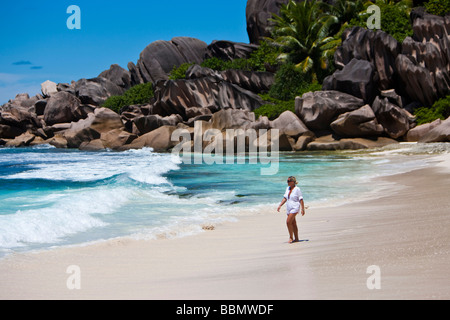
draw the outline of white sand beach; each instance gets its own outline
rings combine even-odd
[[[450,299],[450,278],[448,274],[450,262],[450,155],[436,157],[435,166],[381,179],[377,183],[384,184],[389,181],[389,188],[370,199],[343,205],[308,209],[304,217],[298,217],[301,243],[287,244],[288,236],[285,224],[285,213],[276,213],[276,206],[260,213],[240,218],[238,222],[217,225],[214,230],[183,238],[145,241],[124,238],[81,247],[61,248],[38,253],[14,254],[0,260],[0,299],[227,299],[270,299]],[[66,271],[71,264],[79,267],[81,288],[72,290],[67,288],[67,281],[70,276]],[[368,266],[378,266],[380,289],[368,289]]]

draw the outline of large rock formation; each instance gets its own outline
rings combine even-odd
[[[102,72],[98,77],[106,78],[118,86],[124,89],[129,89],[131,86],[131,76],[129,71],[124,69],[118,65],[117,64],[113,64],[109,69]]]
[[[41,84],[41,91],[44,97],[49,97],[53,94],[54,94],[58,92],[57,88],[57,84],[54,82],[48,80]]]
[[[397,141],[390,138],[382,137],[377,137],[376,139],[360,138],[350,138],[336,139],[331,135],[326,135],[316,139],[312,142],[307,145],[307,150],[313,151],[320,150],[353,150],[373,148],[379,148],[387,145],[394,144],[398,144]]]
[[[295,104],[295,110],[297,115],[310,130],[315,131],[330,130],[330,124],[341,114],[358,109],[364,105],[364,101],[348,94],[336,91],[318,91],[306,93],[301,97],[297,97]]]
[[[349,112],[342,114],[330,125],[333,131],[340,136],[345,137],[365,137],[367,136],[372,137],[381,135],[384,131],[383,127],[379,124],[376,118],[375,114],[372,109],[369,105],[364,105],[364,106],[354,111]]]
[[[434,121],[433,122],[420,125],[408,131],[406,138],[406,141],[411,142],[417,142],[429,132],[433,129],[441,124],[441,119],[438,119]]]
[[[405,110],[390,102],[388,98],[383,98],[377,97],[372,105],[372,108],[374,111],[378,121],[383,127],[386,134],[392,138],[395,139],[399,138],[405,135],[412,127],[414,121],[414,117]]]
[[[29,132],[26,132],[16,137],[15,138],[8,141],[5,144],[6,147],[23,147],[30,146],[30,145],[36,138],[36,136]]]
[[[398,92],[408,97],[410,101],[418,101],[425,106],[431,106],[438,98],[447,96],[450,92],[450,16],[441,17],[423,13],[414,15],[413,28],[414,33],[412,38],[409,37],[404,40],[402,47],[402,51],[396,59],[396,68],[401,80]]]
[[[443,121],[438,125],[433,128],[427,133],[422,137],[418,141],[423,143],[440,142],[450,142],[450,117]]]
[[[195,64],[188,69],[186,73],[186,79],[194,79],[206,77],[213,77],[220,81],[225,81],[236,85],[244,89],[257,93],[261,93],[269,91],[270,88],[274,82],[274,74],[270,72],[263,72],[243,70],[235,69],[231,69],[219,72],[209,68],[198,66],[200,65]]]
[[[20,93],[22,94],[17,94],[15,98],[10,100],[5,104],[2,106],[0,106],[0,111],[5,110],[10,110],[16,108],[30,109],[37,101],[43,99],[43,96],[38,94],[38,95],[31,97],[26,93]]]
[[[129,64],[130,71],[133,84],[148,82],[155,83],[160,80],[168,80],[168,74],[172,71],[174,66],[179,66],[184,63],[190,63],[194,62],[199,64],[203,61],[207,48],[207,44],[200,40],[194,38],[182,37],[176,37],[169,41],[158,40],[150,44],[141,52],[140,57],[136,65]]]
[[[203,78],[184,80],[171,80],[158,82],[155,89],[155,95],[156,101],[153,107],[153,113],[165,116],[169,116],[173,114],[179,114],[184,120],[188,120],[189,109],[192,108],[208,109],[213,113],[226,108],[243,109],[252,111],[262,105],[262,99],[256,94],[248,90],[246,90],[234,84],[221,80],[215,77],[203,77]]]
[[[342,37],[342,44],[335,53],[335,62],[338,70],[324,81],[324,90],[336,90],[348,93],[361,98],[371,105],[376,114],[377,120],[384,128],[385,134],[396,139],[403,137],[414,126],[412,117],[409,113],[419,106],[431,107],[436,100],[450,94],[450,16],[440,17],[428,14],[423,10],[413,10],[411,14],[414,33],[412,37],[407,37],[401,44],[384,32],[368,30],[358,27],[346,30]],[[374,67],[373,71],[370,66]]]
[[[230,69],[224,71],[220,73],[220,75],[224,81],[237,85],[242,88],[250,91],[256,93],[260,93],[269,92],[270,88],[274,82],[274,74],[270,72],[259,72],[243,70]]]
[[[279,14],[281,6],[288,3],[290,0],[248,0],[246,10],[247,30],[250,42],[252,43],[259,44],[260,39],[264,37],[270,36],[270,28],[271,24],[269,20],[272,18],[272,13]]]
[[[227,108],[229,109],[224,109],[217,112],[212,116],[211,121],[211,128],[217,129],[222,131],[228,129],[243,129],[245,130],[251,127],[251,125],[255,120],[255,114],[246,110],[239,109],[235,109]]]
[[[69,128],[60,133],[67,141],[67,146],[70,148],[78,148],[85,142],[89,142],[101,138],[101,134],[109,132],[116,129],[123,129],[123,124],[119,115],[111,110],[104,108],[97,108],[94,112],[89,114],[87,118],[76,122],[72,122]]]
[[[16,106],[15,107],[3,108],[0,112],[0,124],[2,124],[4,129],[11,135],[12,132],[18,133],[18,132],[37,127],[38,128],[42,126],[35,113],[30,112],[27,108]],[[11,127],[7,129],[7,127]]]
[[[160,127],[165,126],[175,126],[182,121],[182,117],[178,114],[172,114],[171,116],[163,117],[159,115],[153,115],[141,116],[137,117],[132,120],[133,124],[133,132],[139,136],[150,132]]]
[[[86,104],[97,106],[101,106],[109,97],[123,94],[125,90],[113,82],[105,78],[101,77],[89,79],[80,79],[74,84],[74,88],[76,96],[80,99],[81,103]]]
[[[230,61],[236,59],[242,59],[249,58],[251,53],[259,47],[254,44],[238,43],[236,42],[220,40],[220,41],[215,40],[210,45],[209,44],[205,53],[205,58],[210,58],[214,57],[219,58],[226,61]]]
[[[350,94],[362,99],[367,103],[371,103],[377,94],[378,88],[378,83],[375,78],[375,73],[376,71],[374,65],[370,62],[366,60],[360,60],[353,58],[349,63],[344,66],[342,70],[339,70],[325,79],[323,85],[323,90],[334,90]]]
[[[13,139],[23,133],[23,130],[15,126],[13,126],[5,124],[0,124],[0,137],[2,138],[9,139]]]
[[[341,70],[354,59],[368,61],[374,66],[377,78],[376,81],[377,87],[380,91],[395,88],[396,78],[396,58],[401,49],[401,44],[396,41],[392,36],[382,31],[377,31],[369,30],[359,27],[354,27],[344,31],[342,38],[342,44],[336,51],[334,56],[336,67]]]
[[[104,148],[108,148],[114,150],[118,150],[124,146],[125,146],[133,142],[138,136],[134,134],[128,132],[120,128],[117,128],[101,134],[100,139]]]
[[[81,101],[75,96],[69,93],[65,92],[58,92],[50,97],[46,105],[44,112],[44,120],[46,124],[50,126],[57,123],[69,123],[73,121],[77,121],[81,119],[85,118],[90,110],[88,110],[81,105]]]
[[[173,126],[162,126],[157,129],[143,135],[139,137],[133,141],[131,143],[118,148],[118,150],[140,149],[146,147],[153,148],[157,152],[163,152],[167,151],[176,146],[177,142],[172,141],[172,133],[178,128]]]

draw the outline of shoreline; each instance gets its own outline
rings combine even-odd
[[[208,230],[214,230],[216,226],[226,224],[238,222],[242,218],[255,215],[262,208],[269,206],[277,207],[279,202],[267,203],[261,204],[254,204],[249,207],[244,207],[234,208],[240,213],[223,216],[219,218],[219,222],[217,217],[210,217],[206,219],[205,223],[188,225],[187,227],[188,231],[184,228],[180,230],[176,227],[169,227],[164,230],[159,230],[159,232],[152,232],[149,234],[138,231],[128,235],[124,235],[107,238],[102,238],[84,241],[84,242],[47,246],[38,248],[14,251],[13,249],[8,250],[4,249],[3,255],[0,255],[0,262],[10,256],[28,254],[34,255],[54,250],[70,249],[100,244],[110,241],[115,241],[119,239],[136,240],[144,240],[149,241],[165,239],[177,239],[197,235],[202,232]],[[394,182],[383,181],[380,177],[370,176],[369,180],[377,181],[377,186],[376,190],[365,190],[357,194],[351,199],[345,196],[308,201],[307,207],[322,208],[327,208],[345,205],[349,205],[365,201],[377,195],[382,191],[387,191],[396,187]],[[418,166],[407,168],[405,172],[413,171],[418,169]],[[390,173],[381,177],[387,177],[391,175],[395,175],[398,173]],[[431,161],[427,157],[426,162]],[[104,151],[95,151],[99,153]]]
[[[182,238],[146,241],[121,238],[84,246],[54,249],[37,253],[12,254],[0,260],[0,299],[200,299],[271,299],[275,300],[322,299],[450,299],[450,281],[446,275],[447,267],[450,261],[450,236],[447,231],[450,226],[450,203],[446,191],[450,185],[450,154],[435,157],[436,163],[426,168],[381,178],[377,183],[394,183],[394,188],[372,200],[365,200],[333,207],[310,208],[304,217],[298,217],[302,242],[288,245],[284,214],[268,209],[261,213],[240,217],[238,222],[225,222],[213,230]],[[367,268],[373,265],[379,266],[381,273],[381,290],[369,290],[366,284],[368,277]],[[81,290],[69,290],[67,267],[79,266],[81,273]]]

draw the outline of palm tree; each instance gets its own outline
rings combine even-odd
[[[341,38],[342,32],[349,27],[351,20],[359,17],[365,8],[364,0],[346,1],[348,0],[336,0],[332,6],[329,6],[329,12],[333,15],[338,19],[338,23],[333,27],[333,33],[335,38],[337,39]]]
[[[283,5],[280,10],[280,15],[275,15],[271,21],[275,23],[272,32],[272,38],[267,39],[282,48],[283,54],[279,57],[287,62],[291,62],[295,64],[297,70],[305,73],[312,72],[313,78],[318,79],[330,65],[330,62],[336,49],[340,44],[340,39],[336,39],[332,37],[332,27],[339,22],[337,17],[328,13],[328,9],[324,8],[325,3],[321,1],[304,1],[299,3],[292,0],[286,5]]]
[[[358,14],[364,10],[364,1],[362,0],[349,1],[345,0],[336,0],[333,6],[330,6],[330,13],[338,18],[340,25],[350,22],[351,19],[355,18]]]

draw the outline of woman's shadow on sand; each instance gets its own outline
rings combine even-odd
[[[289,244],[300,243],[305,242],[309,242],[309,239],[299,239],[301,240],[293,241]]]

